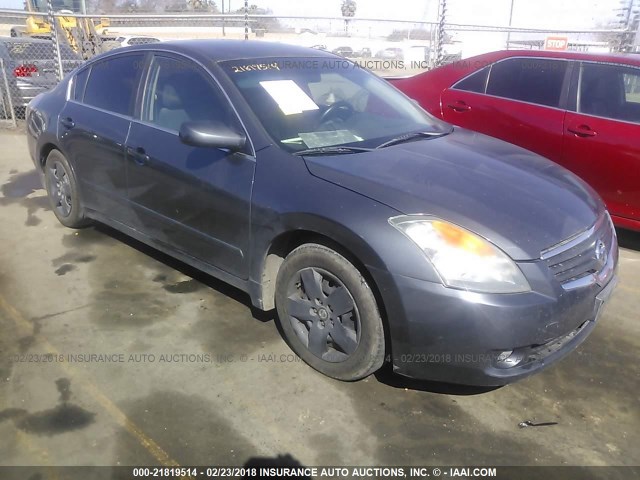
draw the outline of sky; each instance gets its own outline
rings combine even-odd
[[[614,15],[613,10],[619,7],[622,0],[514,0],[513,27],[583,29],[601,25]],[[357,0],[356,18],[411,19],[436,21],[438,0]],[[510,0],[449,0],[448,22],[486,25],[508,25]],[[270,8],[275,14],[309,16],[339,16],[342,0],[250,0],[250,4],[255,4],[263,8]],[[23,0],[0,0],[0,8],[15,8],[22,9]],[[244,0],[226,0],[225,5],[237,9],[244,4]],[[217,5],[221,6],[222,0],[217,0]]]

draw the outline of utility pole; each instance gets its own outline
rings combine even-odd
[[[225,29],[225,21],[224,16],[222,19],[222,32],[223,36],[226,36]],[[225,12],[225,0],[222,0],[221,6],[222,10],[221,12],[223,16],[224,14]]]
[[[436,34],[436,52],[435,65],[436,67],[441,65],[445,56],[443,51],[445,39],[445,27],[447,7],[447,0],[439,0],[438,17],[438,22]]]
[[[249,40],[249,5],[248,0],[245,0],[244,6],[245,20],[245,40]]]
[[[619,26],[623,28],[624,32],[620,36],[619,44],[617,46],[617,51],[622,52],[628,52],[633,51],[635,41],[637,37],[638,24],[640,21],[640,10],[635,0],[624,0],[619,3],[624,6],[616,11],[621,12],[616,15],[616,17],[623,19],[619,21]]]
[[[512,25],[513,12],[514,8],[514,4],[515,0],[511,0],[510,6],[510,10],[508,26],[511,27]],[[509,29],[507,33],[506,48],[508,51],[510,43],[511,30]]]

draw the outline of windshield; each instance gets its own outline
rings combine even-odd
[[[429,115],[382,79],[347,60],[319,57],[302,58],[238,60],[223,62],[221,66],[240,91],[264,127],[280,146],[290,152],[333,146],[348,146],[373,148],[395,137],[414,132],[447,133],[450,129],[449,125]]]

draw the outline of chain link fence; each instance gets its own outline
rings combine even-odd
[[[57,46],[52,40],[51,29],[48,28],[49,21],[46,15],[30,15],[25,12],[2,12],[0,16],[0,73],[0,126],[15,126],[17,122],[24,118],[25,109],[30,100],[39,94],[55,87],[63,76],[83,63],[83,57],[69,39],[62,39]]]
[[[455,13],[456,0],[438,0],[434,5],[438,10],[425,16],[433,21],[379,19],[354,16],[319,17],[281,16],[254,13],[256,8],[250,8],[247,16],[242,8],[228,14],[188,12],[153,14],[138,14],[82,15],[60,10],[56,12],[36,11],[0,10],[0,56],[2,71],[0,78],[0,125],[12,126],[23,117],[25,108],[31,98],[57,85],[60,75],[66,74],[84,61],[102,52],[137,44],[189,38],[202,39],[208,38],[253,39],[294,44],[330,51],[350,59],[383,76],[409,76],[451,61],[490,51],[508,48],[528,49],[561,48],[589,51],[614,51],[623,35],[629,36],[628,29],[539,29],[471,24],[464,23],[465,17]]]

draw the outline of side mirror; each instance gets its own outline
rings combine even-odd
[[[179,137],[182,143],[189,145],[198,147],[219,148],[228,149],[232,151],[237,151],[242,149],[246,143],[246,137],[243,133],[239,133],[220,123],[216,122],[193,122],[189,121],[182,124],[179,131]]]

